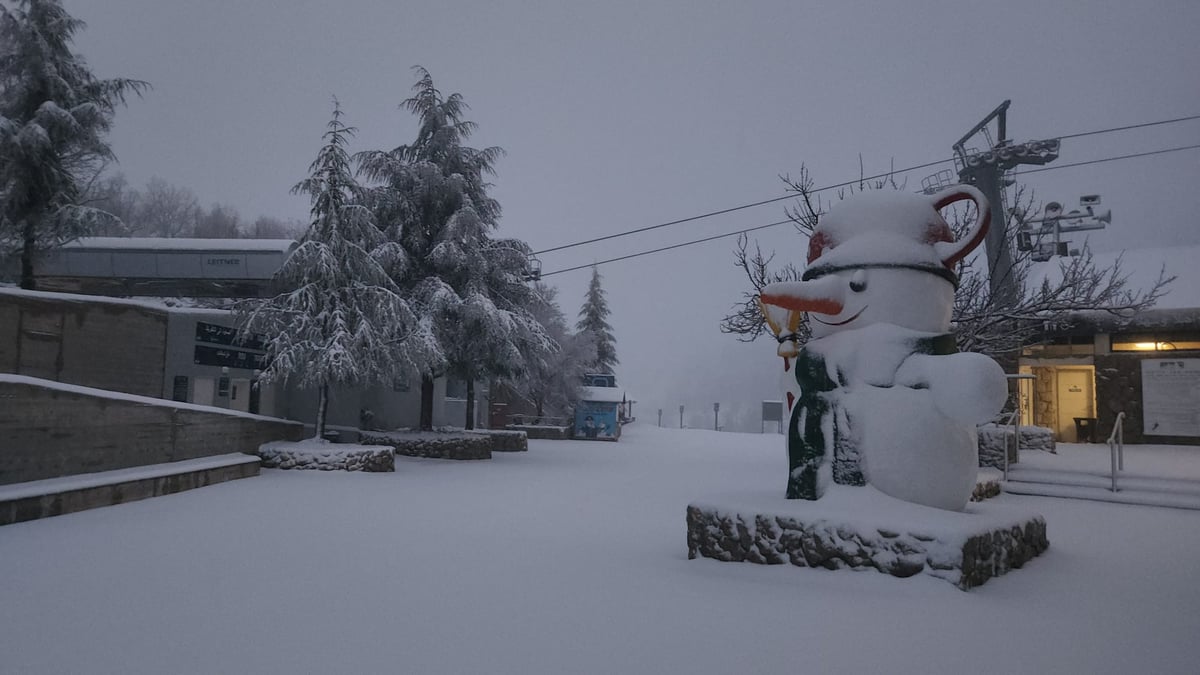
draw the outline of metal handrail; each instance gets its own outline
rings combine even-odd
[[[1014,448],[1019,460],[1020,438],[1019,420],[1020,416],[1020,407],[1018,406],[1009,416],[1006,425],[1011,425],[1013,429]],[[1003,480],[1008,482],[1009,464],[1009,454],[1006,440],[1004,449]]]
[[[1125,412],[1118,412],[1113,430],[1107,441],[1110,449],[1111,463],[1111,492],[1118,492],[1117,481],[1118,470],[1124,471],[1123,452],[1123,421],[1125,417]]]

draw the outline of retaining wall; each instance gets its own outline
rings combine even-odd
[[[133,396],[9,375],[0,377],[0,485],[190,459],[236,452],[254,454],[260,445],[271,440],[298,440],[303,437],[303,427],[300,423],[222,411],[218,409]]]

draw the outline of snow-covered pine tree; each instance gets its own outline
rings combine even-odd
[[[535,287],[535,302],[531,312],[543,327],[546,334],[556,346],[552,349],[527,355],[527,370],[512,383],[516,393],[533,403],[538,418],[548,414],[565,415],[578,400],[583,378],[596,359],[595,346],[590,335],[571,332],[556,299],[557,291],[552,287],[539,283]]]
[[[293,192],[312,196],[311,225],[275,277],[285,291],[269,300],[242,305],[240,312],[242,334],[265,333],[269,363],[261,379],[266,382],[294,379],[301,388],[317,387],[319,398],[315,438],[323,438],[330,385],[352,385],[378,382],[385,383],[423,370],[442,359],[430,322],[420,319],[403,297],[378,258],[386,253],[390,265],[403,265],[396,251],[381,249],[386,240],[361,202],[361,191],[353,176],[345,144],[355,131],[341,122],[342,113],[335,98],[334,112],[323,137],[326,142],[310,167],[310,176],[293,187]]]
[[[614,366],[619,363],[616,353],[615,340],[611,326],[607,320],[610,312],[605,295],[601,285],[601,277],[597,268],[593,266],[593,273],[584,302],[579,313],[579,320],[576,326],[580,332],[590,334],[596,348],[596,359],[591,365],[594,373],[612,373]]]
[[[475,382],[491,380],[511,381],[520,376],[529,368],[529,361],[553,350],[555,346],[531,311],[536,297],[523,278],[531,251],[526,243],[518,240],[485,240],[481,264],[470,269],[461,302],[452,313],[441,340],[447,357],[448,373],[466,382],[466,416],[464,424],[467,429],[474,428]]]
[[[419,126],[416,140],[389,151],[370,151],[357,154],[361,174],[379,185],[371,191],[372,211],[390,243],[381,250],[393,279],[433,326],[448,358],[445,370],[432,363],[422,370],[421,429],[432,428],[433,378],[449,372],[467,380],[469,397],[473,395],[473,379],[520,370],[521,341],[544,339],[536,322],[523,307],[520,272],[524,270],[528,246],[490,239],[489,232],[497,226],[500,204],[489,196],[486,176],[494,174],[494,163],[504,152],[496,146],[478,150],[464,144],[476,126],[462,117],[467,107],[460,94],[441,95],[428,71],[418,66],[414,94],[401,105],[418,117]]]
[[[0,254],[20,251],[22,288],[34,289],[33,260],[36,251],[55,246],[86,234],[115,217],[80,204],[81,185],[95,176],[114,156],[104,137],[110,126],[117,104],[123,104],[127,93],[141,94],[149,84],[124,78],[98,80],[82,58],[69,49],[75,33],[85,27],[83,22],[69,15],[58,0],[18,0],[12,10],[0,4]]]

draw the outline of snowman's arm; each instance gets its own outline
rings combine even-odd
[[[1008,396],[1008,386],[1003,370],[993,359],[979,354],[966,352],[944,355],[913,354],[902,363],[896,374],[895,385],[929,390],[935,406],[947,417],[968,424],[979,424],[991,421],[1002,408]]]

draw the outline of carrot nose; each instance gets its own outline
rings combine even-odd
[[[760,293],[761,303],[771,305],[795,312],[812,312],[828,315],[836,315],[842,312],[844,305],[844,283],[835,276],[827,276],[809,281],[778,282],[764,286]]]

